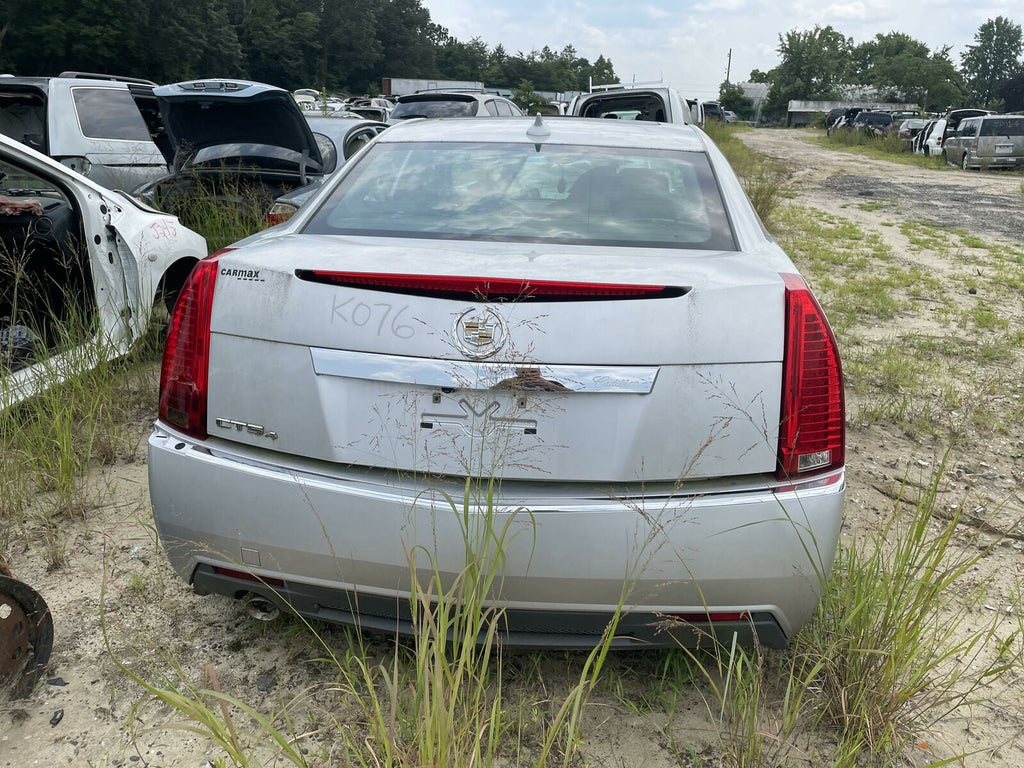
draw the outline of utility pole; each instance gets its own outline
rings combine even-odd
[[[726,87],[730,87],[731,63],[732,51],[731,47],[728,52],[727,63],[726,83]]]

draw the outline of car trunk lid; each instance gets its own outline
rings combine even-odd
[[[162,119],[170,141],[160,145],[169,163],[178,168],[198,151],[208,147],[263,145],[281,148],[307,157],[320,168],[322,161],[318,146],[302,113],[291,94],[279,88],[245,81],[217,80],[200,80],[161,86],[154,90]]]
[[[785,286],[777,273],[753,266],[740,254],[647,250],[646,258],[625,264],[619,248],[548,247],[510,253],[500,244],[395,242],[305,236],[273,240],[220,258],[211,321],[208,413],[206,419],[210,436],[333,463],[452,475],[488,475],[537,480],[628,482],[742,475],[775,471],[781,392]],[[474,263],[473,275],[439,265]],[[366,263],[386,264],[386,269],[366,274]],[[290,249],[290,240],[302,240],[302,250]],[[445,259],[460,250],[463,258]]]

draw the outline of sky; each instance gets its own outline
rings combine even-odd
[[[516,0],[421,0],[433,20],[462,42],[478,36],[492,48],[500,42],[509,53],[537,51],[546,45],[557,51],[571,44],[581,56],[593,62],[600,54],[610,59],[621,82],[663,81],[689,97],[714,100],[726,75],[732,49],[730,82],[746,82],[752,69],[769,70],[778,64],[779,36],[789,31],[829,25],[858,44],[892,31],[905,33],[936,50],[949,45],[953,62],[959,67],[961,54],[983,22],[1001,15],[1018,24],[1024,23],[1024,4],[1019,0],[910,0],[676,0],[565,0]]]

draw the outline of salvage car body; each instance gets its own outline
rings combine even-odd
[[[713,634],[783,646],[812,615],[835,555],[845,487],[842,377],[835,342],[823,314],[788,258],[768,236],[723,156],[695,127],[600,120],[410,120],[385,131],[289,221],[200,263],[171,320],[162,376],[160,416],[149,442],[150,490],[161,540],[175,570],[199,592],[255,599],[314,618],[411,633],[413,583],[455,583],[479,525],[502,538],[499,576],[489,600],[502,610],[502,638],[509,643],[565,647],[594,645],[621,606],[615,646],[698,644]]]
[[[288,219],[307,200],[313,195],[329,174],[333,173],[388,126],[383,122],[350,117],[306,116],[320,149],[324,162],[325,176],[304,187],[298,187],[276,198],[268,213],[267,223],[271,225],[278,224]]]
[[[0,136],[0,195],[0,316],[4,343],[0,355],[0,409],[5,409],[96,365],[101,360],[121,356],[146,329],[158,294],[171,302],[194,264],[208,253],[203,238],[182,226],[174,217],[148,209],[126,195],[106,189],[19,142]],[[72,344],[67,334],[90,334]]]
[[[18,77],[0,78],[0,133],[19,141],[55,159],[107,188],[131,190],[167,173],[167,161],[153,139],[160,140],[160,126],[155,114],[155,101],[152,95],[153,84],[145,81],[68,72],[56,77]]]
[[[273,86],[243,80],[205,79],[160,86],[153,89],[168,139],[163,148],[172,172],[134,191],[137,196],[161,209],[175,211],[180,201],[187,205],[196,187],[229,201],[235,201],[250,188],[270,200],[293,188],[306,185],[320,178],[324,172],[320,150],[301,110],[290,92]]]

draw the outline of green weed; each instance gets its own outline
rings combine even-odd
[[[727,158],[740,180],[753,206],[766,226],[773,220],[784,198],[789,174],[782,165],[753,151],[735,136],[737,131],[745,130],[719,121],[709,121],[704,130],[712,139]]]
[[[863,750],[886,764],[900,755],[916,734],[927,732],[938,719],[980,694],[985,683],[1015,665],[1017,657],[986,660],[984,650],[996,639],[994,623],[977,628],[966,626],[981,597],[977,591],[950,600],[948,591],[985,555],[986,547],[962,547],[952,544],[960,513],[941,519],[935,507],[936,490],[946,467],[944,460],[908,515],[896,511],[880,529],[865,540],[854,540],[842,545],[828,589],[814,622],[799,636],[794,647],[797,675],[816,692],[817,721],[838,731],[840,752],[855,754]]]

